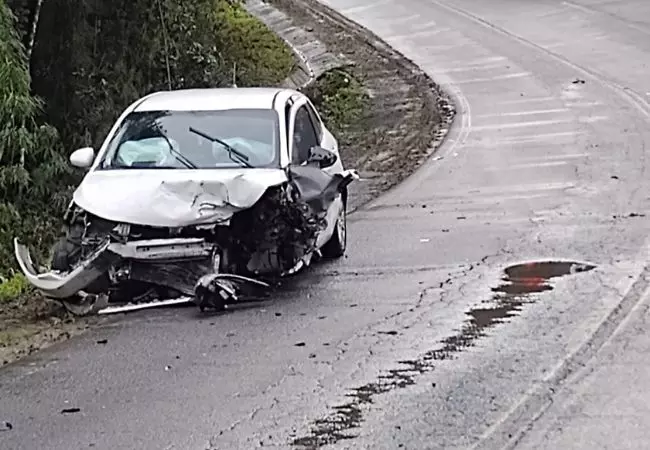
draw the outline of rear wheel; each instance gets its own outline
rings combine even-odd
[[[335,225],[333,234],[329,240],[324,245],[321,250],[323,257],[328,258],[339,258],[343,256],[346,250],[347,240],[346,206],[345,201]]]

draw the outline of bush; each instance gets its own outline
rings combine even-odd
[[[57,219],[53,217],[65,206],[67,185],[72,179],[72,173],[65,159],[61,156],[57,131],[51,127],[37,124],[37,118],[41,111],[41,101],[31,96],[30,81],[24,49],[13,26],[14,17],[4,2],[0,8],[0,276],[6,275],[15,262],[12,243],[14,235],[35,243],[38,250],[37,254],[42,254],[57,233]]]
[[[241,86],[277,84],[289,74],[293,63],[292,54],[278,37],[246,12],[239,2],[224,0],[119,0],[112,2],[79,2],[75,0],[49,0],[44,2],[32,60],[33,88],[47,102],[47,118],[61,131],[64,144],[68,149],[88,145],[98,146],[117,117],[128,104],[147,93],[160,90],[184,88],[226,86],[232,84],[233,64],[237,67],[237,84]]]
[[[309,96],[321,113],[326,124],[333,132],[340,132],[355,124],[362,116],[369,99],[362,83],[346,71],[341,69],[335,69],[325,73],[312,85],[307,88],[305,93]]]
[[[0,279],[0,304],[13,300],[30,290],[30,285],[26,278],[21,274],[14,274],[7,279]]]

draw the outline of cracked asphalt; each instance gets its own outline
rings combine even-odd
[[[328,442],[333,448],[372,449],[504,448],[527,432],[544,412],[560,417],[550,406],[569,388],[582,366],[596,367],[615,337],[641,353],[645,347],[631,345],[644,323],[616,330],[643,312],[648,286],[648,179],[645,148],[650,141],[650,87],[647,76],[650,57],[650,4],[645,0],[516,1],[512,0],[328,0],[323,3],[364,26],[423,68],[456,99],[458,114],[448,138],[435,157],[402,184],[350,216],[348,256],[339,262],[319,265],[289,283],[272,301],[220,316],[203,316],[191,308],[134,313],[0,370],[0,449],[190,449],[313,448]],[[553,290],[540,292],[469,339],[461,340],[470,311],[494,304],[494,292],[507,265],[550,258],[595,264],[595,270],[552,280]],[[593,448],[556,434],[557,448]],[[525,440],[534,449],[550,438],[537,430]]]

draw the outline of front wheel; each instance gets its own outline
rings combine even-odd
[[[345,252],[347,243],[347,232],[346,211],[346,207],[344,203],[334,228],[333,236],[324,244],[321,250],[323,257],[328,258],[339,258],[343,256]]]

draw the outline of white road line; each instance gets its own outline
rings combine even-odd
[[[564,124],[568,124],[573,121],[561,120],[542,120],[540,121],[520,122],[516,123],[506,124],[498,124],[479,126],[474,126],[472,131],[495,130],[502,129],[521,128],[537,126],[553,125]]]
[[[479,58],[472,60],[466,61],[467,65],[474,65],[485,64],[494,62],[498,62],[507,60],[507,58],[502,56],[495,56],[493,57],[485,57]]]
[[[532,161],[542,161],[557,160],[574,159],[585,158],[593,155],[589,153],[577,153],[575,154],[569,154],[549,155],[541,157],[534,157],[536,156],[525,158],[527,157],[522,157],[521,160]]]
[[[560,97],[550,96],[548,97],[539,97],[527,98],[523,98],[516,100],[509,100],[495,103],[499,105],[512,104],[528,103],[537,102],[543,102],[560,101]]]
[[[370,10],[387,4],[392,3],[392,0],[385,0],[383,1],[378,1],[367,5],[363,5],[346,9],[342,11],[342,15],[348,16],[356,14]]]
[[[578,107],[576,108],[585,107],[590,107],[603,105],[603,103],[601,102],[595,101],[593,102],[566,102],[566,104],[570,107]]]
[[[585,134],[582,132],[570,131],[568,132],[542,133],[540,134],[517,136],[517,137],[501,139],[501,142],[512,143],[524,142],[529,141],[535,142],[536,141],[543,141],[550,138],[567,137],[572,137],[579,136]]]
[[[557,113],[570,111],[570,108],[555,108],[557,109],[536,110],[528,111],[524,111],[504,113],[489,114],[474,116],[477,118],[504,117],[512,117],[532,115]]]
[[[491,63],[489,64],[479,65],[463,66],[447,69],[439,71],[445,73],[453,73],[469,71],[477,70],[481,70],[494,69],[503,68],[503,63]]]
[[[485,170],[490,171],[520,170],[527,169],[548,167],[565,166],[570,164],[565,161],[554,161],[556,162],[537,163],[539,162],[524,164],[516,164],[514,165],[510,164],[507,166],[499,166],[485,167]]]
[[[490,82],[499,80],[519,78],[527,77],[531,75],[529,72],[521,72],[519,73],[509,74],[486,78],[478,78],[466,80],[454,80],[455,84],[463,84],[485,82]]]
[[[579,122],[582,123],[593,123],[602,121],[610,119],[609,118],[609,116],[587,116],[589,117],[585,117],[579,118]]]
[[[450,192],[447,194],[449,195],[453,194],[453,197],[449,196],[449,198],[457,200],[459,196],[467,197],[469,196],[473,197],[477,196],[488,195],[496,196],[503,195],[514,195],[515,192],[521,192],[525,194],[531,194],[534,192],[540,192],[572,189],[576,187],[575,183],[565,182],[549,182],[545,183],[525,184],[522,183],[505,187],[501,186],[489,187],[482,187],[478,193],[476,189]],[[446,198],[444,196],[433,196],[433,200]]]
[[[551,44],[547,44],[545,45],[541,44],[541,48],[542,47],[549,50],[560,48],[565,46],[568,44],[567,43],[562,41],[560,42],[553,43]]]
[[[564,8],[559,8],[553,9],[544,13],[538,14],[534,17],[538,18],[542,18],[566,12],[566,7],[562,7]]]
[[[441,33],[445,32],[445,33],[449,31],[449,29],[443,28],[435,28],[431,29],[424,29],[404,34],[389,35],[384,38],[385,41],[389,41],[398,39],[401,40],[408,40],[409,38],[428,37]]]
[[[433,27],[434,27],[438,24],[434,21],[431,21],[420,24],[414,25],[411,29],[418,30],[422,30],[427,29]],[[449,28],[439,28],[440,30],[449,31],[453,31]]]
[[[471,44],[468,42],[466,43],[449,45],[427,46],[424,49],[428,52],[445,52],[449,50],[456,50],[462,47],[465,47]]]

